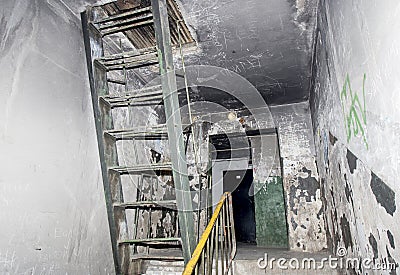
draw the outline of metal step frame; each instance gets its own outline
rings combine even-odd
[[[166,0],[151,0],[151,7],[127,12],[96,21],[91,6],[81,16],[89,79],[95,122],[103,183],[115,269],[117,274],[128,274],[129,266],[131,259],[131,245],[178,245],[182,248],[183,258],[186,263],[190,258],[195,248],[195,222],[190,190],[183,135],[184,126],[180,114],[176,78],[174,69]],[[135,209],[137,218],[139,209],[149,209],[149,213],[167,208],[178,213],[180,237],[160,238],[145,238],[129,239],[126,213],[126,209]],[[167,173],[172,174],[175,188],[176,199],[163,201],[145,200],[137,195],[137,201],[129,202],[124,201],[121,179],[121,175],[134,174],[143,177],[152,173],[158,175]],[[139,165],[128,167],[119,165],[116,142],[122,140],[161,139],[168,138],[171,155],[171,163],[156,163],[148,165]],[[106,35],[131,29],[137,25],[154,23],[155,34],[157,45],[153,47],[104,57],[102,38]],[[112,109],[123,107],[158,105],[161,101],[164,105],[167,124],[140,130],[128,129],[114,129]],[[113,83],[127,85],[126,81],[108,78],[107,72],[115,70],[126,70],[158,64],[161,81],[161,85],[134,91],[119,95],[109,95],[108,84]],[[136,222],[134,236],[137,236]]]

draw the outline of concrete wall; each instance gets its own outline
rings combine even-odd
[[[398,179],[400,175],[400,160],[399,156],[400,140],[400,107],[400,85],[399,72],[400,55],[398,48],[400,37],[394,34],[400,27],[399,15],[400,5],[398,1],[390,1],[380,2],[375,0],[359,1],[325,1],[320,2],[314,66],[314,80],[311,101],[311,107],[313,115],[314,136],[317,149],[319,173],[323,181],[323,193],[330,249],[334,252],[340,247],[345,247],[350,257],[375,259],[373,261],[400,262],[399,246],[400,230],[398,226],[400,215],[398,210],[400,185]],[[359,274],[365,274],[366,270],[356,266],[353,270]]]
[[[0,19],[0,163],[1,170],[0,177],[0,269],[0,274],[106,274],[113,273],[113,267],[110,242],[99,165],[92,110],[88,85],[82,36],[78,19],[59,1],[16,1],[6,0],[1,2]]]
[[[286,210],[289,238],[289,248],[296,251],[315,252],[323,250],[327,247],[323,207],[320,183],[316,164],[314,143],[312,137],[312,126],[309,106],[307,102],[271,107],[271,112],[278,130],[279,146],[283,172],[283,185],[286,202]]]
[[[262,127],[266,129],[276,126],[278,133],[278,139],[281,161],[283,185],[283,191],[285,198],[285,203],[289,248],[296,251],[315,252],[324,250],[327,246],[324,214],[323,209],[322,192],[316,162],[310,110],[308,102],[276,106],[270,106],[271,116],[266,116],[267,120]],[[270,158],[273,154],[270,149],[276,149],[269,143],[265,141],[264,145],[270,144],[269,148],[264,148],[263,157],[259,156],[258,148],[252,153],[256,156],[253,160],[254,178],[258,188],[258,183],[264,184],[268,179],[269,176],[276,176],[276,174],[268,174],[271,168],[271,160]],[[234,132],[234,127],[230,126],[233,122],[228,122],[224,125],[221,120],[218,127],[229,132]],[[247,124],[247,129],[251,129],[252,116],[243,116]],[[218,198],[222,191],[221,186],[213,186],[217,187],[213,195]],[[213,173],[221,167],[213,167]],[[257,218],[262,219],[262,213]]]

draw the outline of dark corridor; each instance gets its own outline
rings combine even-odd
[[[249,195],[253,180],[253,172],[250,168],[249,170],[240,170],[224,171],[224,192],[228,191],[232,192],[232,196],[236,238],[238,242],[256,244],[256,234],[255,211],[254,196]]]

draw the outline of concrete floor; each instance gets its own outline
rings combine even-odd
[[[234,260],[232,269],[234,275],[250,274],[254,275],[263,274],[296,274],[300,275],[311,274],[341,274],[340,270],[336,269],[330,268],[328,264],[324,264],[324,268],[317,268],[323,259],[329,258],[330,254],[326,252],[310,253],[285,250],[285,249],[272,248],[258,247],[254,245],[242,244],[237,244],[237,252]],[[316,269],[312,265],[309,269],[307,264],[301,265],[304,258],[310,259],[314,259],[316,264]],[[282,265],[288,269],[278,268],[278,259],[283,258],[286,262]],[[297,262],[299,263],[299,268],[291,268],[290,263],[295,267]],[[258,267],[266,264],[265,260],[266,258],[269,266],[263,267]],[[270,265],[270,261],[275,258],[272,267]],[[261,261],[258,259],[264,259]]]
[[[329,253],[325,252],[311,253],[304,252],[292,251],[286,249],[278,248],[274,248],[260,247],[255,245],[239,243],[237,245],[237,251],[236,255],[235,260],[256,260],[260,258],[260,257],[264,257],[265,253],[268,253],[269,257],[280,258],[295,258],[299,259],[306,258],[313,258],[318,261],[325,257],[329,257]]]
[[[342,274],[344,273],[337,269],[330,268],[327,261],[323,268],[317,268],[318,266],[324,258],[329,258],[330,254],[326,252],[310,253],[291,251],[285,249],[258,247],[253,245],[238,243],[237,246],[237,252],[232,265],[232,274],[238,275],[278,274],[311,275],[311,274],[332,275]],[[142,263],[141,272],[134,272],[131,274],[168,275],[176,275],[181,274],[184,268],[183,261],[179,261],[179,250],[165,254],[161,253],[157,253],[158,256],[170,257],[170,261],[164,262],[150,258]],[[268,263],[274,258],[277,259],[283,258],[287,261],[284,265],[287,269],[278,268],[278,262],[275,260],[272,267],[268,264],[265,268],[258,265],[265,265],[266,254]],[[307,268],[307,264],[303,269],[302,260],[306,258],[315,260],[316,267]],[[291,268],[289,264],[292,260],[292,265],[296,265],[296,260],[299,264],[299,268]],[[261,257],[264,261],[258,261]],[[172,260],[174,257],[176,260]]]

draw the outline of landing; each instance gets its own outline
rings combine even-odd
[[[307,274],[327,274],[334,275],[341,274],[339,269],[331,268],[329,262],[329,258],[330,254],[326,252],[310,253],[285,250],[285,249],[258,247],[254,245],[244,244],[238,243],[237,250],[233,265],[233,275],[249,274],[253,275],[264,274],[296,274],[300,275]]]

